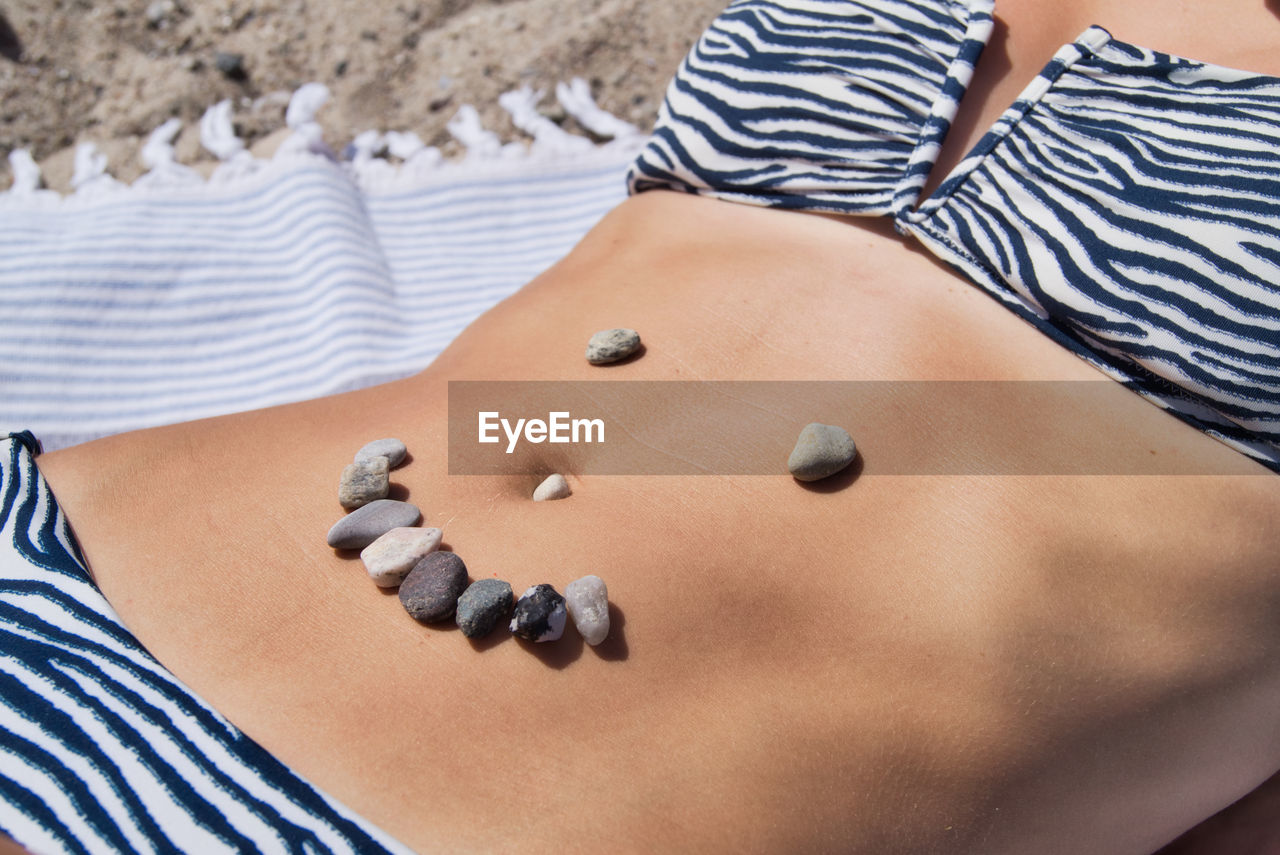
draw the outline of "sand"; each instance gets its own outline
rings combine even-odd
[[[508,140],[522,138],[496,100],[500,93],[523,86],[547,92],[539,110],[577,131],[554,102],[554,84],[576,76],[588,80],[598,105],[647,129],[652,123],[668,79],[695,39],[728,0],[287,0],[113,0],[0,0],[0,189],[10,185],[7,155],[14,148],[27,148],[41,165],[47,186],[67,190],[77,143],[92,141],[110,157],[109,173],[127,182],[145,170],[138,153],[149,132],[172,116],[185,122],[175,150],[181,163],[210,165],[214,158],[199,145],[198,119],[212,103],[232,98],[237,133],[264,152],[282,127],[288,96],[301,84],[316,80],[328,86],[334,97],[318,116],[328,143],[339,152],[358,132],[371,129],[411,131],[450,154],[459,150],[444,126],[465,102],[480,110],[485,126]],[[219,69],[219,55],[242,57],[240,75]]]

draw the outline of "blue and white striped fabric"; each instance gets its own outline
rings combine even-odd
[[[112,433],[316,397],[406,376],[424,367],[473,319],[561,258],[601,216],[625,198],[625,171],[643,137],[552,156],[506,150],[433,167],[398,180],[363,181],[354,164],[304,150],[285,153],[232,180],[165,186],[121,186],[60,198],[0,193],[0,430],[32,430],[50,450]]]
[[[695,47],[670,86],[654,135],[629,174],[632,191],[666,187],[752,204],[887,217],[1038,328],[1129,387],[1271,468],[1280,471],[1280,79],[1169,56],[1116,41],[1096,26],[1060,50],[930,199],[919,198],[992,25],[993,0],[737,0],[725,11]]]
[[[0,830],[35,853],[138,853],[172,851],[199,853],[406,853],[410,851],[304,781],[206,705],[158,663],[133,638],[89,578],[66,523],[34,463],[35,440],[27,433],[0,440]]]
[[[726,8],[696,44],[669,87],[651,139],[629,175],[632,192],[668,186],[750,204],[866,215],[892,214],[920,190],[993,23],[990,0],[966,9],[955,3],[900,0],[786,0],[782,2],[738,1]]]

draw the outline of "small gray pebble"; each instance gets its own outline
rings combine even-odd
[[[379,456],[347,465],[342,471],[338,494],[340,505],[349,510],[361,507],[373,501],[386,498],[389,492],[389,463],[386,457]]]
[[[247,76],[244,64],[244,54],[218,51],[215,55],[215,67],[227,78],[233,80],[244,80]]]
[[[531,642],[544,642],[555,641],[562,636],[567,616],[564,598],[550,584],[540,584],[526,590],[517,602],[509,628],[512,633]]]
[[[857,453],[854,441],[848,432],[840,427],[811,422],[802,430],[788,460],[788,471],[798,480],[808,482],[820,480],[841,471],[853,462]]]
[[[509,583],[496,579],[481,579],[470,585],[457,600],[456,622],[464,636],[471,638],[481,638],[489,635],[499,621],[506,617],[513,605],[513,592]]]
[[[467,570],[461,558],[452,552],[439,551],[430,553],[419,561],[405,577],[399,588],[399,598],[406,611],[418,621],[433,622],[447,619],[455,613],[459,597],[467,587]]]
[[[330,547],[341,549],[363,549],[392,528],[414,526],[419,522],[422,516],[420,510],[412,504],[388,499],[380,499],[363,506],[340,519],[328,532],[327,542]]]
[[[566,587],[565,598],[567,610],[574,623],[575,627],[589,645],[595,646],[603,642],[608,635],[610,627],[607,587],[602,579],[594,575],[589,575],[570,582]]]
[[[619,361],[633,354],[639,347],[641,342],[639,334],[634,330],[622,328],[599,331],[590,338],[586,351],[586,360],[593,364],[605,364]]]
[[[354,457],[354,462],[358,463],[379,456],[386,457],[391,468],[399,466],[404,460],[407,454],[407,448],[402,441],[392,438],[387,438],[370,442],[357,451]]]

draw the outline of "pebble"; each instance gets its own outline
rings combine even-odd
[[[533,493],[533,501],[541,501],[556,500],[569,497],[572,493],[567,481],[562,474],[552,474],[540,483]]]
[[[472,638],[481,638],[490,634],[498,622],[507,616],[513,606],[513,592],[509,583],[496,579],[481,579],[470,585],[457,600],[456,623],[465,637]]]
[[[839,472],[853,462],[857,453],[854,441],[847,431],[837,426],[811,423],[802,430],[788,459],[788,470],[798,480],[808,482],[816,481]]]
[[[405,577],[399,588],[399,599],[408,613],[417,620],[425,622],[441,621],[454,615],[459,597],[467,587],[467,570],[461,558],[454,553],[445,551],[437,551],[429,554],[418,561]]]
[[[610,627],[607,587],[602,579],[594,575],[588,575],[569,583],[566,587],[565,598],[567,610],[578,631],[589,645],[595,646],[603,642],[608,635]]]
[[[246,79],[247,75],[244,64],[245,59],[244,54],[218,51],[215,55],[215,67],[228,79],[239,81]]]
[[[540,584],[526,590],[516,603],[514,613],[508,628],[513,634],[532,642],[544,642],[555,641],[562,636],[566,620],[565,600],[550,584]]]
[[[635,330],[620,328],[597,332],[590,338],[586,351],[586,360],[593,364],[606,364],[621,360],[633,354],[641,345],[640,335]]]
[[[355,454],[354,462],[359,463],[379,456],[387,458],[390,468],[395,468],[403,462],[407,454],[407,448],[403,442],[394,438],[387,438],[373,441],[366,444]]]
[[[388,499],[380,499],[363,506],[340,519],[328,532],[327,542],[330,547],[341,549],[364,549],[382,535],[394,528],[415,526],[422,517],[420,510],[412,504]]]
[[[387,457],[374,457],[368,460],[349,464],[343,469],[340,480],[338,498],[341,505],[348,510],[356,509],[379,499],[385,499],[389,492],[389,463]]]
[[[418,561],[438,548],[442,539],[442,531],[438,528],[397,527],[383,534],[361,552],[360,556],[370,576],[378,587],[397,587]]]

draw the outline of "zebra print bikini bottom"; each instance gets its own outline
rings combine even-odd
[[[993,0],[739,0],[728,7],[696,44],[672,81],[653,134],[629,172],[629,190],[675,189],[749,204],[851,215],[886,216],[1027,321],[1113,377],[1186,421],[1280,472],[1280,79],[1197,62],[1119,42],[1098,26],[1061,49],[929,199],[919,198],[992,27]]]
[[[209,707],[151,656],[125,627],[90,578],[66,522],[34,462],[39,445],[28,432],[0,439],[0,831],[33,852],[370,853],[409,853],[407,849],[298,776]]]

